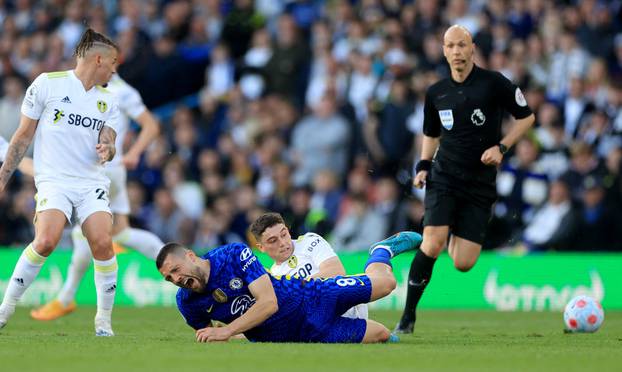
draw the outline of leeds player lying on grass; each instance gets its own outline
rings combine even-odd
[[[372,320],[348,318],[341,316],[346,310],[356,305],[373,301],[386,296],[397,287],[389,259],[400,253],[415,249],[421,244],[421,236],[413,232],[402,232],[373,245],[365,269],[365,274],[330,278],[303,279],[273,276],[267,273],[250,248],[243,244],[230,244],[216,248],[200,258],[191,251],[178,243],[169,243],[163,247],[156,261],[157,268],[165,279],[180,287],[177,296],[179,310],[189,325],[196,330],[196,339],[200,342],[229,340],[233,336],[242,333],[251,341],[274,342],[372,343],[389,341],[392,337],[390,331],[383,325]],[[210,327],[212,319],[228,324],[221,328]]]
[[[251,226],[250,230],[257,242],[257,247],[275,262],[268,271],[274,276],[296,276],[303,279],[310,278],[329,278],[345,275],[345,270],[340,260],[329,243],[320,235],[310,232],[293,240],[287,227],[281,215],[277,213],[265,213],[255,220]],[[343,314],[343,317],[367,319],[368,315],[367,304],[359,304],[350,309]]]

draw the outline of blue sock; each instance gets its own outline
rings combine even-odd
[[[383,263],[392,267],[390,260],[391,258],[391,254],[388,249],[387,249],[380,247],[376,247],[378,248],[374,249],[367,261],[365,265],[365,269],[372,263]]]

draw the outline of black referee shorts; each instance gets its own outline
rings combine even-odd
[[[497,197],[495,183],[483,183],[473,179],[465,179],[456,177],[433,167],[427,178],[426,182],[424,226],[449,226],[452,234],[459,237],[479,244],[483,244],[488,223],[491,217],[492,206]]]

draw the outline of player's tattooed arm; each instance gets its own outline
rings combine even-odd
[[[116,151],[115,145],[116,133],[111,127],[105,126],[100,131],[98,144],[96,146],[96,150],[98,154],[100,161],[102,164],[113,159],[115,155]]]
[[[0,192],[3,191],[12,175],[18,167],[24,156],[34,136],[37,125],[37,121],[22,115],[20,120],[20,124],[12,138],[4,161],[0,170]]]

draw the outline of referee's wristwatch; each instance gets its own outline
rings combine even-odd
[[[505,155],[508,151],[509,150],[508,147],[501,143],[498,143],[499,150],[502,155]]]

